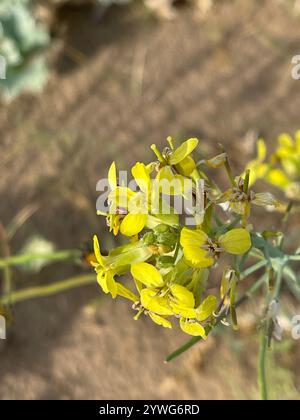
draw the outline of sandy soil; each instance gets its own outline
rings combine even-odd
[[[168,134],[180,139],[191,135],[207,140],[202,153],[213,154],[217,141],[222,141],[233,153],[235,164],[240,168],[254,150],[245,136],[250,129],[266,136],[271,144],[277,134],[287,130],[292,132],[299,128],[300,83],[291,79],[291,58],[300,52],[300,21],[276,1],[219,1],[205,21],[189,10],[182,10],[179,20],[160,22],[141,7],[112,9],[101,22],[94,18],[90,8],[70,9],[61,13],[58,34],[62,40],[49,56],[55,72],[43,94],[35,99],[25,95],[6,109],[1,106],[0,123],[0,152],[1,156],[0,183],[0,220],[7,225],[15,213],[31,202],[38,202],[39,210],[17,235],[13,243],[13,250],[18,252],[25,238],[35,233],[45,236],[60,248],[77,246],[95,232],[102,233],[104,224],[95,215],[96,181],[105,174],[111,160],[116,159],[120,168],[147,157],[150,143],[162,144]],[[165,331],[144,320],[134,323],[129,306],[102,297],[96,285],[54,297],[20,304],[14,308],[14,322],[8,339],[0,354],[0,398],[188,398],[253,398],[257,397],[255,377],[256,348],[237,338],[236,348],[227,340],[214,339],[190,352],[186,357],[167,365],[163,363],[164,357],[186,339],[179,331]],[[59,265],[55,270],[44,270],[38,278],[18,280],[43,283],[62,278],[74,269],[61,270]],[[296,377],[295,381],[282,397],[295,396],[300,388]],[[294,355],[287,360],[299,360],[299,346]],[[109,239],[103,236],[103,242],[109,246]]]

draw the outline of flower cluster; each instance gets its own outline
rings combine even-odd
[[[97,274],[98,282],[104,293],[108,293],[114,298],[120,296],[132,302],[132,308],[136,311],[135,320],[144,314],[157,324],[167,328],[172,328],[174,320],[178,320],[181,330],[190,335],[205,338],[214,326],[220,314],[231,315],[231,322],[234,328],[237,323],[235,309],[235,291],[240,275],[237,262],[249,254],[252,247],[253,228],[248,222],[252,205],[277,205],[276,200],[268,193],[256,193],[250,190],[250,171],[234,178],[227,154],[223,149],[221,154],[210,159],[197,162],[193,156],[198,145],[198,139],[192,138],[175,147],[173,139],[168,137],[168,146],[162,152],[153,144],[151,148],[155,155],[155,160],[149,163],[137,163],[130,169],[137,188],[129,188],[119,179],[115,163],[112,163],[108,173],[109,191],[107,212],[98,212],[106,217],[110,231],[115,235],[121,235],[127,239],[125,244],[112,250],[106,256],[101,252],[98,237],[94,237],[95,259],[92,263]],[[183,223],[184,215],[172,204],[172,200],[180,198],[184,201],[190,191],[193,199],[189,203],[189,215],[195,219],[194,227]],[[213,170],[223,170],[228,179],[229,186],[224,192],[216,184],[209,173]],[[223,266],[222,260],[227,261],[218,288],[212,286],[212,272],[218,266]],[[199,191],[199,180],[203,180],[203,209],[193,203]],[[127,284],[120,282],[123,277]],[[128,285],[129,276],[132,280]]]
[[[297,131],[294,140],[289,134],[281,134],[277,140],[277,146],[273,154],[267,157],[267,149],[265,141],[263,139],[259,139],[257,143],[257,157],[249,163],[248,167],[251,171],[251,182],[252,184],[260,178],[280,189],[284,191],[287,197],[292,200],[300,200],[300,131]]]

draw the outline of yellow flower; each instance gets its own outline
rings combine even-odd
[[[240,228],[233,229],[222,235],[216,240],[211,240],[203,230],[193,230],[183,227],[180,240],[186,260],[190,263],[190,265],[196,268],[204,268],[212,266],[219,255],[223,252],[227,252],[231,254],[238,255],[243,254],[249,250],[251,246],[251,240],[249,232],[246,229]]]
[[[184,177],[192,177],[198,173],[195,162],[191,155],[198,144],[198,139],[194,138],[189,139],[183,143],[176,150],[174,147],[172,138],[170,136],[168,140],[170,148],[165,149],[163,153],[159,152],[155,144],[151,146],[152,149],[157,156],[159,161],[158,173],[156,179],[159,184],[160,190],[163,194],[170,195],[181,195],[184,191],[185,187],[184,183],[185,183]]]
[[[154,313],[149,312],[151,313],[148,314],[154,323],[155,322],[157,324],[166,328],[172,328],[172,325],[170,321],[165,318]]]
[[[122,234],[129,237],[134,236],[141,232],[145,227],[152,228],[162,223],[173,225],[178,224],[178,217],[166,203],[162,206],[162,201],[159,195],[159,191],[152,187],[151,173],[152,169],[152,165],[147,166],[142,163],[137,163],[132,169],[132,174],[141,191],[137,192],[133,192],[128,201],[128,213],[123,219],[120,226],[120,230]],[[161,208],[164,214],[160,213]]]
[[[153,265],[146,263],[132,264],[131,271],[140,294],[141,311],[150,316],[153,321],[165,327],[171,328],[171,323],[165,317],[174,315],[184,320],[179,323],[182,329],[189,334],[194,335],[200,335],[205,338],[205,332],[203,327],[198,323],[204,321],[211,317],[217,305],[217,299],[213,296],[208,296],[199,306],[195,308],[195,299],[193,293],[185,287],[179,284],[172,284],[168,285],[164,280],[162,274]]]
[[[118,295],[130,298],[124,295],[126,288],[115,281],[115,276],[125,273],[128,269],[127,267],[131,264],[135,264],[148,259],[152,254],[146,246],[140,241],[133,244],[128,244],[117,248],[106,257],[101,254],[99,242],[96,234],[94,237],[94,251],[96,262],[91,262],[91,265],[94,267],[97,274],[97,280],[104,293],[110,293],[114,299]]]
[[[278,146],[274,154],[266,162],[267,152],[265,143],[261,138],[257,143],[257,158],[248,164],[247,169],[251,169],[250,184],[252,184],[259,179],[263,179],[269,183],[285,191],[291,198],[295,198],[295,190],[297,195],[297,188],[295,189],[295,184],[299,183],[300,175],[300,131],[296,131],[295,140],[287,134],[281,134],[278,138]]]
[[[195,299],[193,293],[183,286],[178,284],[175,284],[169,287],[171,292],[170,301],[171,301],[170,305],[173,310],[175,314],[179,315],[184,318],[192,319],[196,319],[199,321],[204,321],[211,316],[216,308],[217,304],[217,300],[215,296],[209,296],[195,309]]]
[[[252,160],[247,166],[247,169],[250,170],[250,176],[249,185],[253,185],[258,179],[264,178],[268,170],[268,164],[264,163],[267,155],[267,150],[265,142],[262,138],[257,141],[257,155],[256,159]]]
[[[144,163],[137,163],[132,169],[132,174],[136,182],[140,189],[140,192],[133,193],[129,200],[128,205],[128,214],[124,218],[121,224],[120,229],[121,233],[126,236],[132,236],[136,235],[142,231],[145,227],[147,222],[147,218],[149,213],[149,209],[151,202],[151,180],[149,170]]]
[[[188,334],[194,336],[201,336],[205,341],[207,337],[205,328],[197,321],[203,322],[212,316],[217,306],[217,301],[216,297],[211,295],[206,298],[199,307],[194,310],[195,313],[194,317],[186,316],[181,317],[180,322],[180,326],[183,331]]]
[[[164,285],[164,281],[162,276],[160,272],[152,265],[148,263],[140,263],[138,264],[133,264],[131,267],[131,273],[134,278],[135,279],[141,283],[148,287],[163,287]]]
[[[183,332],[185,332],[187,334],[194,336],[199,336],[206,340],[207,338],[206,332],[204,327],[200,324],[199,323],[192,320],[189,320],[182,318],[180,320],[180,326]]]
[[[139,313],[143,312],[151,318],[153,322],[166,328],[172,328],[171,322],[164,317],[174,315],[169,303],[167,296],[168,289],[166,287],[162,275],[153,265],[146,263],[140,263],[131,265],[131,272],[140,295],[140,300],[141,308]],[[142,288],[143,284],[146,288]],[[140,314],[135,318],[137,319]]]

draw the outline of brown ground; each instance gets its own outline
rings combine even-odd
[[[0,124],[1,129],[0,152],[1,156],[0,189],[1,199],[0,220],[5,224],[29,202],[38,202],[40,209],[17,235],[12,247],[17,251],[28,236],[37,233],[54,242],[58,248],[73,247],[96,232],[101,232],[103,225],[95,215],[96,181],[105,174],[110,160],[116,159],[120,167],[126,168],[131,164],[148,156],[149,145],[153,142],[161,145],[167,135],[184,138],[190,135],[208,140],[205,153],[214,153],[217,141],[222,141],[234,155],[234,162],[240,169],[253,149],[243,140],[247,130],[255,130],[271,140],[281,131],[294,131],[299,127],[300,83],[291,79],[291,57],[300,52],[300,24],[287,7],[279,6],[277,1],[225,1],[219,1],[205,22],[188,10],[182,10],[180,18],[172,22],[159,22],[142,8],[112,9],[101,22],[94,19],[89,8],[68,10],[61,17],[65,31],[63,37],[66,43],[63,52],[54,51],[50,58],[55,72],[43,94],[37,98],[25,96],[8,107],[1,109]],[[0,354],[0,397],[5,398],[201,398],[256,398],[255,349],[239,339],[234,347],[227,339],[211,341],[168,366],[162,363],[164,356],[186,339],[180,332],[160,330],[145,319],[135,323],[127,303],[113,302],[101,296],[96,285],[53,297],[21,304],[15,307],[15,321],[9,339]],[[61,271],[59,266],[55,271],[45,270],[36,281],[45,282],[62,278],[73,269]],[[288,389],[278,391],[281,398],[296,397],[300,384],[290,382]],[[287,366],[300,358],[298,346],[293,357],[289,355]]]

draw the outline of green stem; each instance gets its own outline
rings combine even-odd
[[[250,171],[249,168],[246,172],[244,180],[243,190],[246,194],[248,193],[249,185],[250,175]]]
[[[282,281],[284,269],[285,268],[284,265],[280,265],[278,269],[277,275],[276,277],[276,281],[274,290],[273,299],[278,300],[282,284]]]
[[[300,261],[300,255],[292,255],[288,257],[290,261]]]
[[[233,174],[230,164],[228,156],[223,145],[221,144],[220,143],[220,147],[222,151],[222,152],[226,154],[226,159],[224,165],[229,179],[233,187],[236,187],[236,182],[234,177]]]
[[[260,261],[252,266],[243,271],[240,275],[240,279],[243,279],[257,271],[262,268],[266,266],[267,262],[264,260],[262,261]]]
[[[260,394],[262,400],[268,400],[268,390],[266,368],[266,364],[268,345],[269,340],[268,339],[268,321],[266,321],[261,333],[259,354],[258,375],[258,382]],[[272,296],[272,300],[278,300],[282,284],[283,273],[284,269],[284,265],[280,265],[277,272],[276,281],[274,292]]]
[[[291,276],[287,275],[285,275],[285,281],[286,285],[291,293],[292,293],[296,300],[300,303],[300,288],[298,285]]]
[[[15,266],[25,264],[29,262],[34,260],[38,260],[43,259],[41,260],[56,261],[61,261],[69,259],[77,259],[80,255],[80,250],[66,250],[62,251],[48,253],[38,253],[19,255],[9,257],[0,259],[0,269],[3,269],[8,266]]]
[[[249,251],[249,255],[253,257],[261,260],[264,259],[264,256],[262,252],[253,248]]]
[[[3,294],[5,295],[9,295],[12,289],[12,280],[10,267],[7,265],[6,264],[3,268]]]
[[[268,338],[264,327],[261,333],[260,344],[259,356],[258,375],[258,382],[260,393],[261,400],[268,400],[268,390],[266,374],[266,362],[267,354],[268,342]]]
[[[266,283],[266,282],[268,278],[268,274],[266,273],[248,290],[248,292],[246,293],[249,298],[250,298],[255,294],[264,283]]]
[[[88,275],[84,275],[72,278],[58,282],[45,286],[29,288],[18,291],[13,292],[9,295],[4,296],[0,298],[0,305],[10,304],[14,304],[26,300],[36,298],[44,297],[59,293],[67,290],[91,284],[96,282],[94,273]]]

